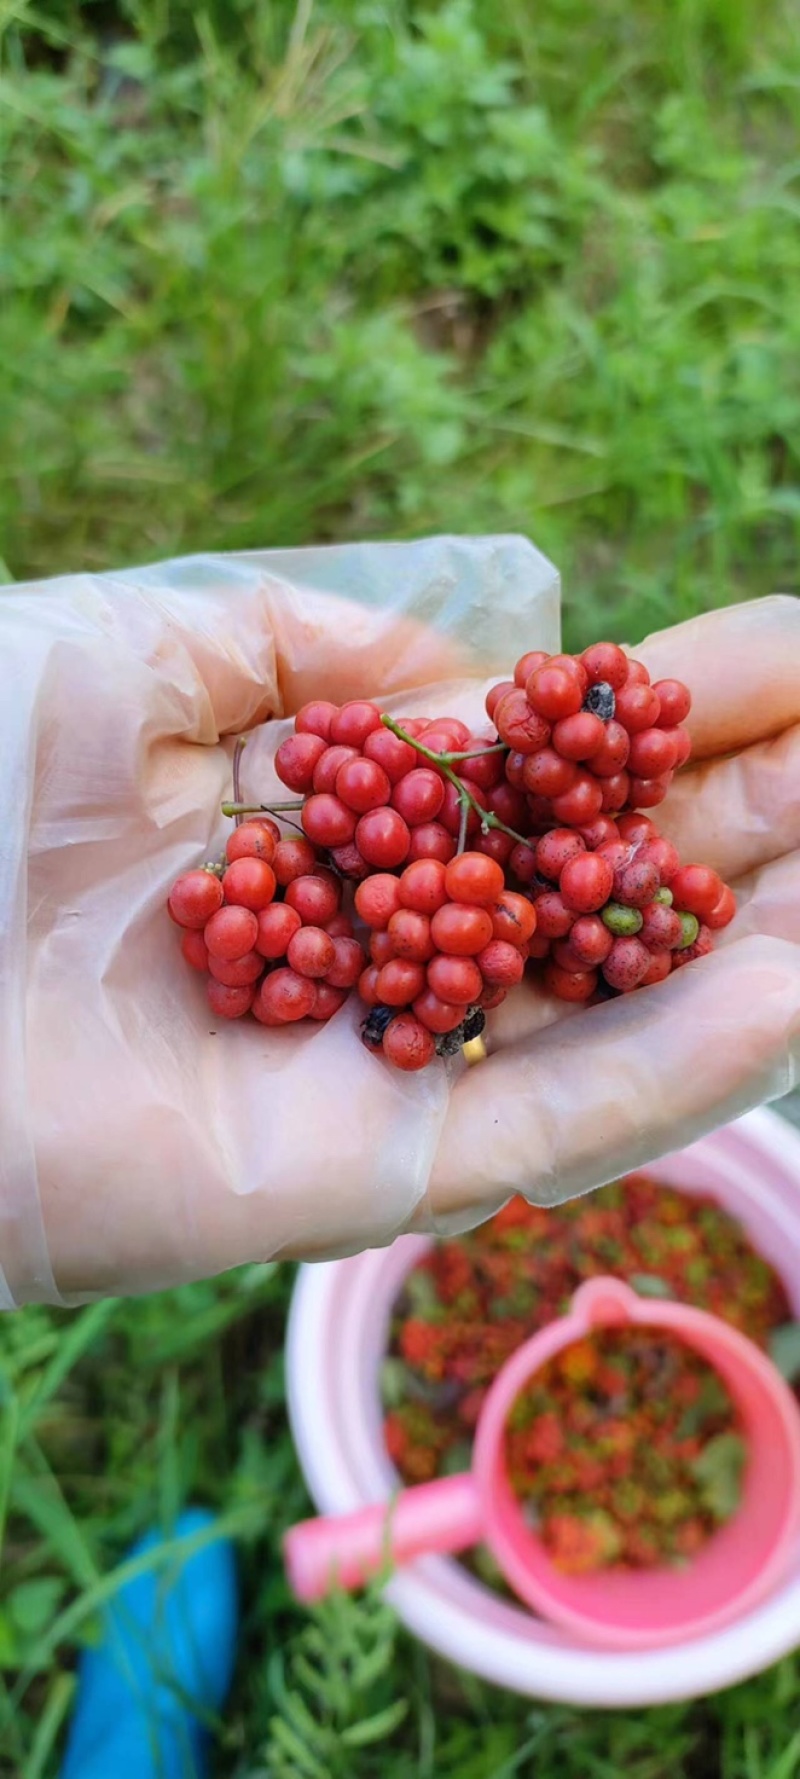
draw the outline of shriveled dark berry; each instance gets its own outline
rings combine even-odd
[[[384,1034],[389,1024],[397,1012],[397,1008],[379,1004],[372,1008],[362,1025],[362,1040],[368,1047],[377,1048],[381,1046]]]
[[[464,1041],[463,1026],[459,1026],[453,1032],[438,1035],[435,1040],[436,1053],[441,1057],[454,1056],[459,1052]]]
[[[613,688],[607,681],[601,681],[589,687],[583,702],[583,709],[598,717],[604,722],[609,722],[615,718],[616,700]]]
[[[485,1028],[486,1018],[484,1010],[478,1006],[468,1009],[463,1025],[463,1043],[467,1043],[480,1036]]]

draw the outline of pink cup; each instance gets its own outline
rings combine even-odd
[[[477,1426],[471,1471],[401,1492],[393,1502],[377,1504],[344,1516],[312,1519],[291,1529],[284,1548],[288,1578],[297,1596],[308,1603],[335,1587],[356,1588],[390,1564],[401,1565],[431,1552],[455,1554],[486,1542],[513,1590],[533,1611],[579,1636],[611,1648],[654,1648],[705,1634],[732,1622],[769,1592],[786,1568],[800,1531],[800,1408],[774,1366],[754,1344],[719,1319],[679,1303],[646,1301],[619,1280],[599,1277],[579,1287],[568,1315],[532,1336],[503,1367],[489,1392]],[[737,1409],[748,1451],[740,1507],[685,1570],[663,1568],[640,1573],[611,1569],[585,1576],[567,1576],[554,1566],[537,1535],[528,1526],[506,1476],[504,1433],[509,1410],[530,1377],[557,1353],[599,1328],[633,1324],[666,1331],[687,1343],[716,1369]]]

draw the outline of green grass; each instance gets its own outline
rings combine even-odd
[[[639,634],[674,617],[778,587],[796,592],[800,509],[800,37],[794,0],[513,0],[482,6],[463,0],[207,0],[1,0],[0,171],[4,208],[0,303],[0,555],[11,579],[143,560],[181,551],[439,531],[527,530],[565,571],[568,637]],[[279,1532],[305,1505],[284,1415],[280,1344],[292,1275],[257,1267],[225,1282],[67,1317],[31,1309],[0,1328],[0,1779],[46,1779],[55,1772],[76,1647],[91,1631],[126,1544],[143,1524],[196,1497],[218,1506],[241,1538],[247,1616],[236,1696],[220,1735],[219,1773],[240,1779],[499,1779],[793,1779],[800,1774],[797,1660],[704,1705],[606,1716],[532,1705],[454,1675],[405,1637],[379,1602],[344,1603],[310,1620],[289,1602],[278,1561]]]

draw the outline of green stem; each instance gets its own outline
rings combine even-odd
[[[468,817],[469,817],[469,805],[465,797],[460,798],[460,814],[459,829],[457,845],[457,853],[459,856],[464,852],[466,845]]]
[[[231,818],[265,813],[270,814],[302,809],[303,805],[303,799],[278,803],[270,805],[261,804],[257,805],[245,805],[238,802],[223,802],[221,809],[224,816]]]
[[[246,737],[240,736],[237,740],[235,745],[232,764],[232,773],[234,802],[240,804],[242,800],[241,793],[241,763],[243,752],[246,746]],[[237,827],[244,818],[238,814],[235,819]]]
[[[520,844],[527,844],[525,837],[516,832],[492,812],[483,808],[448,763],[448,759],[472,757],[477,755],[441,755],[427,748],[423,742],[410,735],[388,714],[384,713],[381,718],[382,724],[403,741],[407,743],[429,761],[455,786],[463,814],[464,806],[473,808],[478,816],[483,834],[493,829],[503,832]],[[494,748],[482,751],[498,751]]]

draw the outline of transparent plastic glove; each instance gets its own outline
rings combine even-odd
[[[354,1004],[326,1027],[276,1033],[252,1023],[217,1030],[200,983],[184,967],[164,900],[176,874],[221,851],[229,825],[221,818],[236,734],[255,730],[244,759],[260,794],[275,782],[270,761],[287,725],[277,720],[315,694],[341,699],[435,682],[427,699],[432,712],[448,707],[447,679],[468,675],[477,712],[476,676],[503,672],[524,636],[540,648],[558,646],[558,576],[525,539],[456,540],[193,559],[117,575],[79,576],[0,591],[0,755],[3,765],[0,822],[0,1303],[141,1290],[218,1271],[243,1260],[287,1253],[319,1253],[385,1241],[407,1224],[426,1189],[449,1094],[443,1067],[412,1081],[385,1068],[360,1045]]]
[[[684,859],[710,863],[736,886],[741,908],[715,953],[656,986],[591,1010],[567,1009],[526,984],[492,1018],[489,1059],[455,1084],[426,1199],[418,1214],[418,1225],[454,1230],[468,1226],[516,1189],[537,1203],[558,1203],[700,1137],[704,1132],[795,1086],[800,1072],[800,601],[776,598],[710,614],[651,638],[635,650],[655,678],[678,676],[692,688],[693,761],[654,816],[661,830],[676,842]]]

